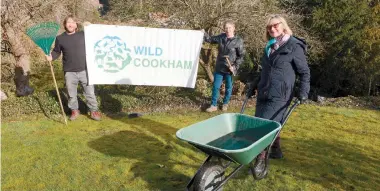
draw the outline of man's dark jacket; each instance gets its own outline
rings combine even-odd
[[[243,41],[240,37],[235,36],[231,38],[227,38],[226,34],[222,32],[222,34],[215,36],[211,36],[211,37],[207,35],[204,36],[204,41],[209,43],[218,44],[218,56],[217,56],[215,72],[217,72],[231,74],[230,70],[229,70],[227,61],[225,57],[224,56],[228,55],[230,60],[231,64],[235,69],[237,71],[240,65],[243,61],[244,54]]]
[[[259,82],[257,86],[258,93],[257,97],[257,101],[288,101],[293,98],[293,89],[295,84],[296,76],[298,73],[300,82],[299,87],[299,97],[303,97],[307,98],[310,88],[310,72],[306,58],[306,43],[302,40],[295,37],[291,36],[289,40],[282,46],[268,57],[264,50],[264,54],[261,61],[262,69]]]

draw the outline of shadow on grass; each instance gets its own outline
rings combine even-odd
[[[113,118],[131,126],[134,131],[122,131],[101,137],[88,143],[89,147],[108,156],[117,157],[123,157],[137,161],[130,170],[133,171],[134,178],[142,178],[148,185],[150,190],[184,190],[185,187],[190,178],[178,169],[176,171],[175,167],[179,165],[188,168],[199,168],[172,156],[176,153],[176,148],[181,147],[185,147],[185,144],[178,141],[174,136],[177,129],[162,123],[157,122],[146,118],[139,118],[129,119],[125,116],[115,115]]]
[[[61,120],[53,117],[51,115],[49,112],[48,108],[47,110],[46,108],[42,101],[41,100],[38,96],[33,95],[33,99],[37,102],[41,110],[45,117],[47,117],[47,118],[56,122],[61,122]],[[67,114],[66,111],[65,114]]]
[[[37,102],[40,109],[44,115],[46,117],[51,120],[62,123],[62,118],[60,117],[61,118],[52,117],[56,114],[55,109],[52,108],[53,103],[52,105],[50,102],[47,102],[35,94],[31,96],[33,97],[33,99]],[[65,88],[61,88],[58,90],[62,102],[62,106],[64,111],[65,117],[66,117],[71,114],[71,110],[68,108],[67,104],[68,102],[66,94],[63,92],[67,90]],[[59,115],[62,115],[61,107],[59,101],[56,90],[54,89],[55,90],[51,90],[47,91],[48,95],[54,99],[55,103],[59,104],[58,105],[58,111],[57,111]],[[81,100],[78,100],[78,102],[81,102]]]
[[[104,113],[117,113],[122,111],[122,107],[123,107],[120,101],[112,97],[112,94],[108,93],[104,87],[100,86],[98,87],[96,87],[96,93],[98,97],[99,95],[101,102],[100,100],[99,109]]]
[[[136,106],[137,105],[131,105],[136,100],[152,99],[152,97],[148,95],[138,94],[135,91],[136,86],[128,85],[118,85],[112,86],[104,85],[102,86],[97,86],[96,89],[96,96],[100,98],[100,102],[99,107],[100,111],[101,111],[107,115],[121,112],[126,108],[132,108]]]
[[[65,88],[59,88],[60,97],[61,99],[63,108],[67,116],[71,114],[71,110],[68,106],[68,98],[67,89]],[[78,98],[77,96],[79,109],[82,114],[86,114],[88,111],[87,105],[86,104],[84,100],[82,100],[79,96]],[[59,98],[58,98],[56,90],[55,89],[53,90],[49,90],[48,92],[49,96],[53,97],[59,105]],[[83,94],[83,92],[80,87],[80,89],[78,89],[78,95]]]
[[[122,105],[120,101],[111,97],[113,96],[106,91],[100,91],[101,93],[96,97],[100,97],[100,101],[101,100],[98,104],[99,109],[104,113],[114,113],[121,112],[122,110]],[[78,91],[78,98],[77,96],[80,113],[85,115],[88,114],[89,110],[87,106],[86,101],[81,98],[81,96],[84,97],[83,94],[83,88],[79,86]],[[60,96],[64,110],[64,111],[66,115],[70,115],[71,114],[71,110],[68,106],[68,98],[67,89],[65,88],[60,88],[59,90]],[[44,109],[43,102],[38,97],[34,97],[39,104],[41,108],[41,109],[46,117],[51,118],[46,109]],[[49,96],[54,98],[59,105],[59,101],[56,90],[55,89],[53,90],[49,90],[48,93]],[[90,118],[89,114],[86,116]],[[102,87],[98,88],[102,90]]]
[[[348,144],[345,142],[316,139],[283,139],[282,144],[285,158],[280,160],[270,160],[269,172],[268,176],[275,176],[279,182],[276,182],[277,186],[287,190],[286,182],[281,182],[282,178],[278,176],[287,176],[292,177],[296,180],[301,180],[300,189],[305,189],[303,186],[307,180],[328,190],[342,189],[345,190],[377,190],[380,186],[380,160],[377,156],[377,152],[372,149],[353,144]],[[243,179],[247,177],[247,173],[240,173],[236,178]],[[274,178],[267,178],[262,180],[268,182]]]
[[[201,105],[201,111],[204,108],[209,106],[209,102],[211,98],[206,97],[199,92],[194,89],[188,88],[178,88],[178,89],[175,93],[176,96],[181,97],[187,98],[197,105]]]
[[[96,91],[96,95],[98,95],[101,97],[104,95],[115,95],[132,96],[132,97],[141,99],[144,98],[152,98],[152,96],[143,94],[136,93],[136,88],[139,86],[135,85],[98,85],[100,86],[96,86],[95,93]]]

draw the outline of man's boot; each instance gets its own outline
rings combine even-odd
[[[80,114],[80,111],[78,110],[72,110],[71,116],[70,116],[69,120],[73,121],[74,120],[78,118]]]

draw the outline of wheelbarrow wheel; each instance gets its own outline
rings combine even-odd
[[[255,161],[254,165],[250,167],[253,175],[256,180],[259,180],[265,178],[267,175],[268,174],[269,162],[268,152],[266,150],[265,153],[265,158],[263,157],[258,156]]]
[[[217,187],[224,179],[224,168],[220,165],[218,163],[212,162],[211,163],[205,164],[199,171],[196,176],[194,180],[194,184],[193,190],[196,191],[210,191]],[[217,191],[222,191],[222,186],[221,188]]]

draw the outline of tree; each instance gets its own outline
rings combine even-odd
[[[365,63],[363,67],[364,73],[367,79],[368,85],[368,90],[367,95],[370,96],[371,92],[375,92],[375,84],[373,83],[376,78],[380,76],[380,18],[379,16],[380,12],[380,5],[379,1],[373,1],[373,2],[369,17],[367,17],[368,20],[363,32],[364,32],[363,38],[360,42],[360,46],[362,47],[362,56]]]
[[[110,11],[107,17],[110,20],[124,21],[125,22],[136,19],[146,20],[150,15],[160,12],[168,18],[158,26],[148,21],[144,24],[151,24],[150,26],[156,27],[193,29],[197,30],[204,29],[211,35],[219,34],[222,30],[222,24],[225,20],[231,19],[236,21],[237,34],[243,38],[247,52],[250,56],[245,58],[251,59],[250,63],[258,64],[266,42],[264,38],[265,26],[267,18],[270,14],[281,14],[288,19],[293,31],[299,36],[306,38],[314,47],[315,42],[302,27],[299,23],[303,20],[303,16],[298,14],[294,7],[280,8],[277,1],[263,0],[222,0],[218,1],[210,0],[164,0],[160,1],[148,0],[133,0],[129,1],[123,0],[110,0]],[[200,64],[206,72],[209,80],[213,82],[213,69],[216,47],[214,46],[204,45],[202,49],[200,60]]]
[[[32,93],[32,89],[29,85],[30,59],[30,53],[35,47],[25,35],[26,28],[38,22],[55,20],[60,23],[66,15],[73,13],[79,16],[86,17],[86,13],[88,13],[89,7],[95,10],[96,8],[93,3],[89,4],[89,0],[76,0],[72,1],[66,0],[61,1],[57,0],[3,0],[1,3],[1,31],[3,44],[10,44],[9,52],[15,59],[15,78],[17,93],[18,96],[28,95]]]
[[[344,96],[349,94],[354,95],[365,95],[367,87],[371,86],[372,80],[378,73],[378,36],[372,34],[378,34],[378,15],[376,18],[376,6],[372,10],[368,0],[314,0],[316,7],[312,12],[312,29],[318,32],[323,40],[327,50],[321,68],[321,77],[318,83],[322,88],[336,96]]]

